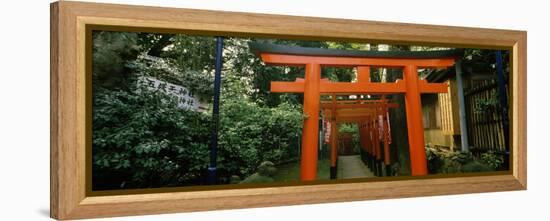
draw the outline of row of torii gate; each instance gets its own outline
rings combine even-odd
[[[391,136],[389,112],[389,108],[395,108],[399,105],[394,103],[389,103],[385,96],[381,96],[381,99],[370,100],[349,100],[337,101],[336,94],[332,94],[330,102],[321,102],[321,112],[325,120],[329,119],[327,123],[330,131],[328,131],[329,136],[328,140],[331,146],[330,161],[330,179],[336,179],[337,167],[338,144],[339,138],[338,125],[344,123],[357,123],[359,130],[359,137],[360,145],[364,151],[369,168],[373,170],[375,174],[382,175],[382,163],[387,174],[389,174],[389,167],[391,163],[390,152]]]
[[[445,83],[430,83],[418,77],[418,69],[427,68],[438,69],[447,68],[454,65],[457,56],[456,51],[429,51],[400,53],[392,52],[352,51],[296,47],[268,44],[251,44],[252,51],[259,56],[263,62],[270,65],[289,66],[305,66],[305,77],[292,82],[271,81],[271,92],[278,93],[304,93],[303,110],[305,116],[302,134],[301,157],[301,171],[300,176],[302,181],[309,181],[317,179],[317,170],[319,135],[319,125],[318,121],[321,111],[326,119],[330,119],[331,125],[331,178],[335,178],[337,151],[337,124],[347,122],[358,123],[360,130],[360,143],[362,147],[372,158],[383,162],[386,166],[390,164],[389,146],[391,139],[388,109],[397,106],[386,100],[384,95],[391,94],[404,94],[408,135],[411,175],[416,176],[427,175],[428,171],[424,145],[424,138],[422,117],[421,94],[426,93],[447,93],[449,86]],[[357,69],[357,82],[331,82],[325,79],[321,79],[321,71],[322,67],[352,67]],[[370,73],[370,68],[400,68],[403,72],[403,78],[391,83],[371,82]],[[379,95],[381,99],[375,100],[359,100],[354,103],[337,102],[336,95],[357,95],[359,94]],[[331,102],[322,102],[320,98],[322,94],[332,96]]]

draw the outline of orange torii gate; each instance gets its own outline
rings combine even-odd
[[[360,125],[360,131],[362,146],[367,153],[367,162],[369,167],[374,171],[376,175],[380,176],[383,174],[382,169],[382,163],[385,167],[386,175],[390,175],[390,166],[391,162],[389,145],[391,142],[391,135],[389,121],[389,108],[396,108],[398,105],[387,104],[384,96],[381,101],[385,101],[375,110],[374,116],[367,119],[364,123]],[[380,147],[380,142],[383,142],[383,156]]]
[[[330,163],[330,179],[336,179],[337,146],[339,133],[337,127],[339,123],[357,123],[359,126],[360,141],[362,149],[371,153],[370,149],[380,148],[379,142],[375,144],[370,144],[365,141],[365,139],[372,140],[366,135],[373,132],[366,132],[364,129],[364,125],[368,124],[372,119],[376,122],[375,127],[378,127],[378,116],[389,108],[397,108],[399,104],[387,103],[386,100],[354,100],[353,103],[343,103],[347,101],[336,101],[335,95],[332,95],[332,102],[328,103],[321,103],[322,112],[325,119],[330,119],[331,128],[330,135],[331,152]],[[386,165],[390,165],[389,144],[389,130],[387,122],[388,120],[387,115],[383,114],[383,121],[382,128],[384,135],[384,161]],[[380,158],[380,152],[378,149],[376,156]],[[372,164],[368,166],[372,168]],[[378,128],[374,131],[377,132]]]
[[[406,116],[408,129],[409,147],[411,166],[411,172],[412,176],[427,175],[428,171],[424,147],[424,140],[422,118],[421,101],[420,97],[421,93],[447,93],[448,84],[442,83],[429,83],[425,80],[418,79],[418,68],[446,68],[454,65],[456,52],[444,51],[407,52],[407,54],[397,54],[390,52],[351,51],[286,46],[269,44],[259,44],[251,43],[250,46],[253,52],[260,56],[263,62],[270,65],[293,66],[305,66],[305,78],[303,82],[271,82],[271,92],[282,93],[304,93],[303,111],[306,116],[303,127],[302,138],[301,165],[301,181],[315,180],[317,175],[319,114],[320,108],[320,94],[405,94]],[[358,76],[356,83],[344,82],[333,82],[321,81],[321,67],[356,67]],[[370,82],[370,67],[402,68],[404,78],[393,83]]]

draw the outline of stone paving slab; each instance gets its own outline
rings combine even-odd
[[[348,156],[338,156],[338,168],[337,177],[338,179],[361,178],[370,177],[374,177],[374,175],[362,161],[359,155],[352,155]]]

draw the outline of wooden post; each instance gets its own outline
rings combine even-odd
[[[376,111],[372,121],[373,125],[374,133],[373,132],[375,145],[376,158],[379,162],[381,159],[381,155],[382,155],[380,147],[380,140],[379,135],[380,137],[378,123],[378,119],[377,114],[378,116],[378,111]],[[375,109],[378,110],[378,108]]]
[[[391,175],[391,151],[388,140],[387,140],[389,135],[390,136],[392,135],[388,134],[387,133],[386,138],[384,145],[386,155],[385,156],[386,173],[388,176]]]
[[[332,96],[332,101],[331,124],[331,152],[330,179],[336,179],[337,177],[337,159],[338,137],[338,126],[336,120],[336,96],[334,93]]]
[[[387,141],[388,137],[387,139],[388,133],[387,135],[386,130],[388,129],[384,128],[384,158],[384,162],[386,166],[390,165],[390,154],[389,143]],[[386,127],[386,125],[383,126]]]
[[[301,172],[300,176],[302,181],[311,181],[316,179],[318,155],[318,133],[319,127],[318,120],[319,116],[320,96],[319,92],[320,84],[321,68],[319,64],[311,63],[306,65],[305,71],[304,94],[304,105],[303,113],[307,116],[304,122],[302,137]]]
[[[361,159],[362,160],[364,164],[366,160],[365,141],[365,131],[363,128],[363,121],[359,121],[361,122],[357,122],[357,125],[359,129],[359,144],[361,148],[360,147]]]
[[[390,136],[389,132],[389,128],[387,123],[385,123],[389,121],[389,116],[386,115],[387,111],[388,113],[388,108],[387,101],[385,97],[386,96],[382,96],[383,103],[382,109],[382,113],[381,113],[383,121],[382,120],[383,134],[384,153],[384,157],[385,171],[386,176],[389,176],[391,171],[390,170],[391,159],[390,157],[389,136]]]
[[[369,145],[370,153],[370,167],[373,172],[376,172],[376,170],[375,164],[376,160],[375,144],[374,135],[375,137],[373,130],[372,120],[370,116],[367,121],[368,131],[369,135],[369,139],[370,147]]]
[[[357,82],[370,82],[370,66],[358,66],[357,69]]]
[[[465,103],[464,96],[463,81],[462,76],[461,63],[461,59],[458,59],[455,64],[455,69],[457,85],[457,89],[459,112],[459,122],[461,134],[461,151],[465,152],[469,150],[468,135],[466,119]]]
[[[428,174],[424,143],[423,125],[422,118],[421,100],[420,95],[418,74],[417,71],[417,67],[413,65],[404,66],[404,71],[403,75],[406,83],[406,91],[405,95],[406,113],[408,131],[409,147],[411,166],[411,176],[417,176],[426,175]]]
[[[366,151],[367,149],[367,145],[366,136],[364,121],[360,121],[362,122],[359,122],[359,126],[360,138],[361,148]]]
[[[374,120],[375,129],[376,135],[375,137],[377,154],[377,162],[376,160],[377,166],[377,172],[379,176],[383,176],[383,166],[384,168],[383,161],[383,156],[381,144],[380,134],[380,130],[378,118],[379,112],[379,108],[376,108]]]

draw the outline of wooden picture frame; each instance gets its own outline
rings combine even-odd
[[[69,219],[165,213],[317,203],[471,193],[522,190],[527,189],[526,95],[526,63],[527,33],[523,31],[457,27],[335,19],[183,9],[73,2],[61,2],[51,3],[51,141],[50,145],[51,177],[51,217],[58,219]],[[162,32],[211,34],[250,37],[277,37],[293,39],[324,40],[433,45],[503,49],[511,51],[511,149],[512,155],[510,173],[449,177],[428,176],[415,179],[401,180],[383,179],[372,182],[349,182],[291,186],[275,186],[256,188],[223,189],[179,192],[142,193],[104,196],[90,196],[86,190],[86,141],[90,136],[87,125],[86,95],[91,89],[85,85],[90,79],[86,77],[86,63],[85,42],[87,25],[101,25],[105,27],[123,27],[129,30],[151,29]]]

